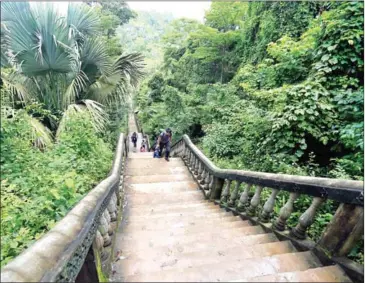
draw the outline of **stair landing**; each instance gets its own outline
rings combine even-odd
[[[120,250],[121,258],[113,264],[112,281],[127,282],[237,282],[351,282],[339,266],[323,266],[320,262],[310,251],[298,252],[290,241],[279,241],[273,233],[265,233],[261,227],[253,225],[205,200],[189,172],[180,158],[171,158],[169,163],[163,159],[152,159],[152,152],[146,153],[129,153],[125,173],[125,193],[126,205],[123,212],[123,219],[116,236],[115,253]]]

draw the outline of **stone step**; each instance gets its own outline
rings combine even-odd
[[[153,152],[133,152],[131,151],[132,147],[132,143],[130,146],[130,152],[128,154],[128,159],[153,159]],[[138,149],[139,151],[139,148]]]
[[[222,223],[227,223],[231,222],[242,221],[239,217],[223,216],[223,217],[218,215],[208,218],[200,219],[202,218],[183,218],[178,221],[173,220],[169,220],[150,223],[149,222],[137,223],[126,220],[124,222],[125,227],[131,228],[134,227],[142,229],[142,228],[147,231],[155,230],[158,231],[166,229],[173,229],[193,227],[200,226],[219,225]]]
[[[157,256],[152,250],[149,254],[123,254],[127,258],[121,262],[121,266],[124,276],[132,276],[138,274],[149,273],[167,270],[197,267],[203,265],[219,263],[226,260],[230,261],[264,257],[281,254],[296,252],[295,248],[290,241],[284,241],[282,242],[268,243],[250,246],[251,247],[237,246],[229,248],[215,249],[185,253],[176,254],[168,253],[161,254]]]
[[[196,233],[204,232],[208,230],[213,231],[219,231],[238,228],[252,226],[252,224],[248,221],[244,221],[237,219],[236,221],[222,222],[217,222],[212,228],[211,222],[205,223],[199,223],[199,225],[181,225],[176,227],[176,225],[172,226],[163,226],[165,227],[160,226],[159,229],[153,226],[148,227],[144,226],[129,226],[131,227],[126,226],[122,228],[124,233],[132,233],[136,236],[153,237],[158,237],[159,235],[178,236]]]
[[[156,227],[156,229],[162,226],[166,225],[166,228],[171,227],[190,226],[192,225],[197,226],[206,223],[210,223],[212,226],[219,222],[232,222],[238,219],[242,221],[239,216],[235,216],[230,212],[219,212],[217,213],[213,213],[209,214],[207,213],[199,215],[189,216],[191,215],[183,216],[177,216],[162,218],[153,218],[151,219],[147,216],[135,220],[132,216],[126,215],[123,220],[130,226],[135,226],[139,227],[139,226],[143,225],[146,229],[150,227]]]
[[[172,183],[170,182],[191,181],[195,181],[189,172],[182,172],[184,173],[180,173],[172,175],[161,175],[131,176],[127,176],[125,173],[125,178],[126,184],[130,183],[131,184],[152,183],[162,183],[167,182]]]
[[[190,191],[200,191],[199,187],[195,182],[191,181],[183,181],[179,182],[175,182],[153,183],[132,184],[128,184],[124,187],[126,187],[126,191],[128,194],[139,193],[152,194],[150,193],[157,194],[166,194],[179,192]]]
[[[211,264],[203,264],[189,268],[172,268],[174,269],[141,274],[132,276],[126,276],[123,281],[130,282],[141,282],[145,281],[152,282],[180,282],[195,281],[217,282],[231,280],[236,280],[240,278],[261,276],[266,275],[271,275],[277,273],[299,271],[303,271],[311,268],[315,268],[321,266],[320,262],[315,257],[311,252],[295,252],[297,253],[280,254],[267,257],[238,260],[222,259],[222,262]]]
[[[247,248],[251,246],[267,243],[277,243],[279,242],[276,236],[272,233],[268,233],[266,234],[261,234],[245,236],[228,241],[216,241],[212,242],[204,241],[204,239],[196,240],[182,244],[178,242],[173,244],[168,244],[164,246],[148,246],[147,248],[135,249],[135,247],[121,241],[117,241],[115,244],[115,251],[122,251],[122,255],[130,256],[135,254],[137,257],[145,255],[152,255],[156,257],[167,255],[173,256],[187,253],[200,252],[204,252],[208,250],[214,252],[214,251],[218,253],[219,251],[231,248],[239,247],[243,247]],[[116,270],[119,269],[123,270],[121,266],[120,267],[121,262],[116,262]],[[118,238],[125,233],[118,230]],[[145,239],[145,241],[149,239]],[[138,264],[137,262],[134,264]]]
[[[125,217],[129,222],[141,223],[144,222],[154,222],[152,221],[160,222],[160,220],[165,220],[169,222],[177,222],[183,219],[194,219],[191,217],[197,218],[201,218],[203,221],[207,219],[216,218],[222,218],[228,216],[235,216],[231,212],[227,212],[223,210],[217,210],[213,208],[209,210],[189,211],[179,213],[179,212],[166,213],[163,215],[159,214],[155,215],[154,214],[144,215],[134,215],[131,213],[126,214]]]
[[[144,235],[140,237],[136,237],[133,233],[126,233],[120,236],[120,238],[125,245],[130,245],[134,251],[141,250],[145,249],[149,247],[159,247],[178,244],[182,246],[186,246],[193,242],[200,241],[204,241],[212,243],[216,241],[222,242],[226,242],[235,241],[239,242],[246,236],[251,235],[264,234],[263,229],[259,226],[249,226],[227,230],[222,229],[221,231],[207,231],[186,235],[170,235],[165,237],[161,236],[153,237],[148,237]]]
[[[253,277],[245,279],[230,281],[231,282],[352,282],[351,280],[342,269],[339,265],[334,265],[332,266],[328,266],[313,268],[303,271],[298,271],[282,273],[272,275]]]
[[[128,158],[127,163],[127,168],[145,168],[143,169],[152,168],[168,167],[173,166],[185,166],[185,163],[180,159],[182,158],[172,158],[168,159],[171,161],[167,162],[162,158],[155,158],[143,160],[141,160],[133,158]],[[152,151],[150,154],[153,155]]]
[[[159,214],[163,215],[166,213],[182,212],[206,210],[216,209],[214,210],[225,211],[219,207],[219,206],[205,200],[200,200],[202,201],[191,202],[183,204],[171,204],[149,205],[150,204],[140,205],[128,206],[127,210],[129,214],[138,215],[155,215]]]
[[[170,165],[166,165],[166,167],[146,168],[128,168],[128,165],[125,172],[125,175],[138,176],[160,175],[168,175],[166,176],[168,179],[169,175],[181,174],[185,174],[189,173],[189,171],[187,167],[183,166],[175,166],[172,164],[168,164]]]
[[[125,216],[129,216],[129,215],[134,217],[139,216],[158,217],[162,217],[168,214],[175,214],[190,215],[206,213],[212,213],[221,212],[221,213],[225,212],[225,210],[215,206],[207,205],[203,205],[205,206],[190,206],[186,207],[180,206],[182,208],[178,209],[173,209],[173,208],[161,210],[156,209],[156,207],[157,206],[149,206],[145,208],[147,209],[142,210],[142,208],[138,209],[139,208],[129,208],[128,211],[126,209],[124,214]],[[157,208],[160,208],[160,206],[158,207]]]
[[[191,201],[204,199],[204,197],[200,191],[188,191],[184,192],[164,194],[160,194],[159,193],[157,198],[155,193],[152,197],[151,194],[146,194],[136,193],[132,195],[128,195],[128,192],[126,195],[128,201],[131,205],[150,204],[150,205],[155,204],[180,203],[188,203]]]

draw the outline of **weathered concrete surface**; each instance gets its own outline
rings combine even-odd
[[[127,163],[125,180],[126,190],[125,194],[127,202],[123,222],[117,233],[116,250],[121,250],[122,258],[114,263],[114,274],[112,280],[122,282],[166,282],[207,281],[211,282],[224,281],[272,281],[285,282],[289,281],[306,282],[348,282],[349,280],[338,266],[330,267],[323,267],[316,257],[311,252],[298,252],[289,241],[279,242],[274,234],[265,232],[261,227],[255,226],[205,200],[189,172],[180,159],[172,157],[170,162],[160,159],[152,159],[152,153],[135,153],[130,155]]]

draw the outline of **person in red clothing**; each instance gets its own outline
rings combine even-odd
[[[141,149],[140,147],[140,152],[145,152],[146,151],[145,144],[142,144]]]

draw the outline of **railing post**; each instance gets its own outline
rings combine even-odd
[[[197,176],[197,180],[201,180],[202,178],[203,164],[199,159],[199,164]]]
[[[251,184],[246,184],[246,186],[243,193],[241,194],[237,207],[237,211],[242,212],[244,212],[246,209],[246,205],[248,202],[249,192],[252,186]]]
[[[239,188],[241,184],[241,181],[236,181],[236,185],[235,188],[232,193],[228,202],[228,206],[233,207],[234,207],[234,206],[236,202],[237,196],[238,198]]]
[[[226,203],[228,201],[228,197],[230,192],[231,180],[227,179],[227,181],[226,185],[223,190],[221,196],[220,201],[221,199],[221,203]]]
[[[263,187],[261,186],[257,186],[255,192],[255,193],[251,200],[250,205],[247,210],[247,215],[251,216],[255,216],[256,212],[256,208],[257,208],[260,202],[260,197]]]
[[[272,192],[269,198],[264,205],[260,218],[261,221],[265,223],[269,222],[270,216],[271,212],[272,213],[275,203],[275,199],[280,190],[277,189],[272,189]]]
[[[296,227],[291,230],[291,235],[297,238],[302,240],[306,238],[306,231],[314,221],[314,219],[316,212],[318,208],[322,203],[325,199],[324,199],[320,197],[314,197],[310,206],[299,218],[299,222]]]
[[[331,221],[328,225],[321,238],[318,243],[318,245],[321,249],[325,249],[327,251],[333,256],[345,256],[349,253],[356,243],[361,237],[363,233],[364,225],[364,211],[363,207],[350,204],[340,204],[336,212]]]
[[[278,218],[277,218],[273,224],[273,226],[276,230],[280,231],[284,231],[286,226],[286,222],[288,218],[289,218],[293,211],[293,209],[294,201],[298,198],[299,194],[297,193],[291,192],[288,200],[286,203],[280,210]]]

